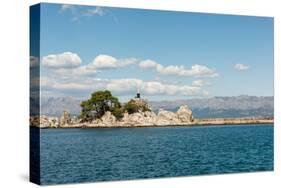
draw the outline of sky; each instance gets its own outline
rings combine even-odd
[[[30,57],[33,64],[40,63],[41,75],[40,79],[42,97],[63,97],[68,96],[78,98],[88,98],[92,92],[105,89],[109,90],[123,102],[135,96],[137,90],[139,89],[142,96],[150,100],[170,100],[219,96],[236,96],[240,95],[273,96],[273,18],[265,17],[239,16],[182,12],[104,7],[53,4],[41,4],[40,57]]]

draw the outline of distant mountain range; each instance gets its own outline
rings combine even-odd
[[[45,97],[41,98],[41,114],[52,116],[61,116],[64,110],[68,111],[73,115],[79,115],[81,109],[80,106],[81,100],[69,97],[52,97],[46,98],[48,97]]]
[[[151,101],[149,102],[153,109],[153,111],[158,112],[159,109],[163,109],[171,111],[175,111],[182,105],[188,105],[192,109],[194,118],[235,117],[264,116],[268,116],[273,117],[274,111],[274,97],[262,97],[242,95],[241,96],[229,97],[216,97],[208,98],[188,99],[184,100],[164,101]],[[61,97],[57,98],[51,97],[49,98],[41,98],[41,113],[45,115],[54,116],[60,116],[64,110],[68,111],[73,115],[78,115],[80,112],[80,100],[68,97]]]
[[[254,96],[240,95],[242,96],[228,97],[217,97],[196,99],[178,100],[173,101],[169,101],[151,102],[153,109],[160,109],[160,108],[172,111],[176,111],[180,105],[188,105],[192,109],[194,117],[199,118],[232,117],[237,117],[260,116],[273,116],[274,112],[274,97],[258,97]]]

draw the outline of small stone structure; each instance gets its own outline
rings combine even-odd
[[[72,120],[71,119],[70,113],[68,111],[64,111],[61,117],[60,118],[59,123],[60,121],[59,126],[64,127],[62,126],[70,125]]]

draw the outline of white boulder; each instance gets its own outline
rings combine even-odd
[[[110,111],[108,111],[102,116],[101,121],[101,123],[107,126],[114,126],[116,123],[116,117],[113,115],[112,115]]]
[[[60,118],[59,122],[61,122],[59,124],[61,127],[68,126],[71,124],[71,117],[69,112],[68,111],[64,111],[61,117]]]
[[[185,106],[180,106],[180,107],[176,113],[178,117],[179,120],[184,123],[192,122],[193,120],[192,112],[188,107],[187,105],[183,105]]]

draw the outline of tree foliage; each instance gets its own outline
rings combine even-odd
[[[130,100],[130,101],[124,104],[124,111],[126,111],[130,114],[138,112],[138,107],[136,103],[132,100]]]
[[[117,118],[121,118],[122,114],[121,104],[120,103],[117,97],[112,96],[111,92],[107,90],[103,91],[98,91],[91,94],[91,98],[87,100],[83,101],[82,101],[80,105],[82,109],[81,111],[80,118],[84,121],[90,121],[97,118],[101,118],[105,113],[106,111],[110,111]]]
[[[100,118],[106,113],[104,112],[110,111],[117,119],[121,119],[126,111],[130,114],[138,112],[152,111],[151,110],[148,104],[145,100],[138,100],[132,99],[126,103],[122,106],[121,105],[117,97],[112,96],[111,92],[107,90],[103,91],[97,91],[91,94],[91,95],[90,99],[83,101],[82,101],[80,105],[82,109],[81,110],[80,117],[82,121],[87,122],[91,121],[95,119]]]
[[[152,111],[151,110],[149,107],[148,103],[143,100],[135,100],[131,99],[131,100],[124,104],[123,110],[128,112],[130,114],[138,112]]]

